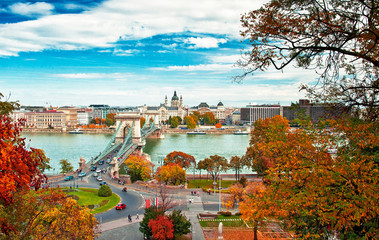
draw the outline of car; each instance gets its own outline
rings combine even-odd
[[[106,181],[103,181],[99,183],[100,186],[105,185],[107,185]]]
[[[98,181],[103,181],[102,177],[100,176],[99,176],[95,179]]]
[[[91,171],[96,171],[97,167],[98,166],[92,166]]]
[[[95,172],[93,175],[93,177],[98,177],[98,173]]]
[[[67,176],[67,178],[66,176],[64,180],[67,181],[73,180],[74,177],[72,176]]]
[[[86,175],[86,173],[84,172],[80,172],[78,176],[81,177],[87,176]]]
[[[111,159],[107,159],[106,162],[108,165],[111,161]]]
[[[117,210],[122,210],[126,208],[126,204],[122,203],[120,203],[114,208]]]
[[[102,170],[101,169],[97,169],[96,172],[97,173],[101,173]]]
[[[104,160],[100,160],[98,164],[101,165],[105,164],[104,163]]]

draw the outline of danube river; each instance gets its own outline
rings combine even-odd
[[[250,137],[246,135],[233,135],[229,134],[219,135],[197,135],[175,134],[166,134],[164,139],[146,139],[146,145],[143,152],[150,154],[153,163],[159,165],[158,161],[172,151],[181,151],[194,156],[197,162],[205,158],[216,154],[230,159],[230,157],[235,155],[240,156],[244,155],[249,142]],[[26,145],[30,147],[39,148],[45,151],[46,156],[50,159],[50,164],[53,169],[46,172],[52,174],[59,172],[59,160],[64,159],[68,159],[73,165],[76,170],[78,167],[79,158],[84,157],[87,161],[99,154],[106,146],[112,135],[110,134],[74,134],[40,133],[25,133],[21,134],[26,138]]]

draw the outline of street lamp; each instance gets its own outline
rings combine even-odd
[[[220,175],[219,191],[219,211],[221,211],[221,179],[222,179]]]

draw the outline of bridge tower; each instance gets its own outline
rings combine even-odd
[[[141,136],[140,120],[141,116],[139,112],[126,112],[124,113],[118,113],[115,117],[116,125],[116,129],[121,123],[121,126],[119,130],[116,134],[115,141],[118,142],[123,143],[126,136],[127,136],[129,130],[133,125],[132,133],[132,137],[133,143],[135,143],[142,147],[143,146],[143,142]]]
[[[153,119],[154,123],[154,125],[157,130],[152,133],[147,137],[150,138],[164,138],[163,134],[162,133],[160,121],[160,117],[159,119],[160,114],[158,113],[146,113],[144,117],[145,117],[146,121],[150,121],[148,120]]]

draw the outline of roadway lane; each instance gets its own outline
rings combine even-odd
[[[116,210],[113,208],[105,212],[101,213],[95,215],[98,221],[103,223],[123,218],[126,218],[129,214],[133,216],[137,214],[144,214],[143,203],[144,203],[142,195],[137,192],[132,190],[128,190],[127,192],[122,192],[122,185],[116,186],[109,184],[110,187],[114,193],[120,196],[120,202],[124,203],[128,206],[123,210]],[[88,188],[92,188],[99,189],[100,186],[99,183],[93,175],[94,172],[89,171],[85,177],[83,177],[83,181],[75,175],[74,180],[68,181],[61,181],[55,183],[58,185],[61,187],[79,186],[80,189],[81,187]]]

